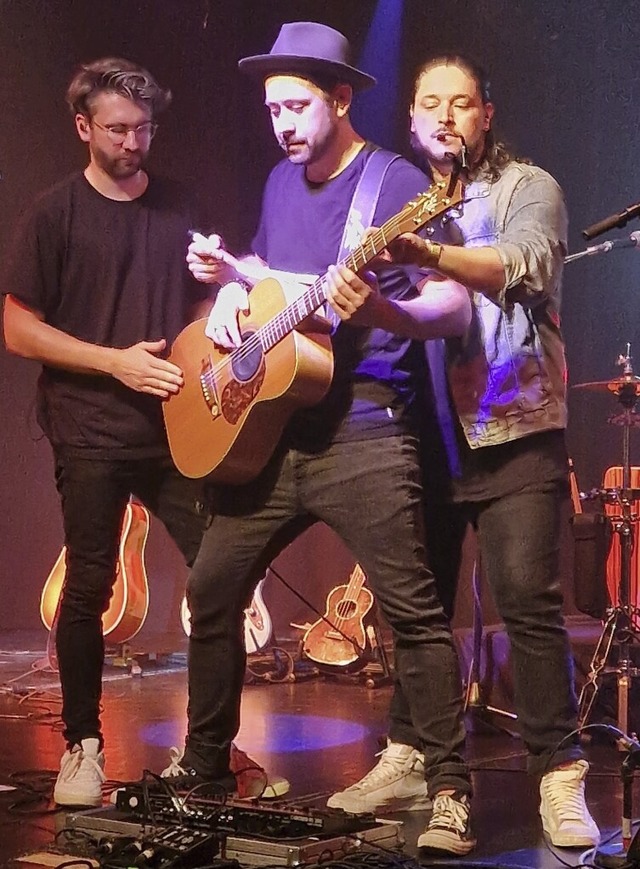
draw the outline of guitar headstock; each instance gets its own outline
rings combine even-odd
[[[406,232],[415,232],[428,222],[450,208],[458,204],[463,200],[464,192],[464,186],[460,178],[453,182],[450,176],[432,184],[427,190],[407,203],[403,209],[396,215],[395,222],[399,234]]]

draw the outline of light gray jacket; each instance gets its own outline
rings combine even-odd
[[[566,364],[559,315],[563,261],[566,253],[567,217],[562,191],[550,174],[535,166],[513,162],[504,169],[497,181],[479,179],[467,186],[464,201],[434,233],[449,243],[471,247],[491,245],[498,252],[505,269],[505,282],[500,291],[474,292],[472,322],[465,338],[448,341],[449,379],[455,406],[471,448],[500,444],[536,432],[566,427]]]

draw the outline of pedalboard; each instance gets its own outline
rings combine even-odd
[[[214,827],[204,828],[201,816],[196,823],[182,823],[177,813],[170,824],[157,818],[143,820],[130,811],[113,806],[70,813],[64,819],[65,827],[85,833],[98,843],[115,842],[121,837],[123,848],[127,847],[124,840],[136,846],[140,867],[186,867],[200,865],[204,862],[225,869],[240,865],[249,867],[274,866],[296,867],[305,864],[318,864],[373,849],[398,850],[403,846],[402,822],[376,820],[371,816],[354,816],[361,819],[360,829],[329,833],[314,832],[318,825],[300,836],[268,837],[257,831],[257,827],[274,831],[285,829],[288,834],[297,829],[300,822],[290,818],[300,816],[307,821],[311,816],[324,818],[327,813],[322,810],[311,809],[303,811],[283,808],[233,805],[235,826],[254,827],[254,833],[238,833]],[[114,868],[132,863],[118,863],[128,852],[115,850],[107,865]],[[255,811],[265,812],[256,826]],[[250,808],[252,813],[246,816],[241,812]],[[285,825],[282,820],[283,813],[288,817]]]
[[[351,814],[339,809],[291,808],[282,804],[276,805],[246,800],[222,800],[218,797],[201,796],[196,793],[181,795],[157,782],[129,784],[117,792],[116,809],[141,822],[165,825],[173,824],[215,831],[221,835],[258,836],[263,838],[280,840],[355,834],[376,824],[373,814]]]

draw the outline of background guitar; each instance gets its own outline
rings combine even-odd
[[[102,617],[103,635],[115,644],[126,642],[138,633],[146,617],[149,603],[149,591],[144,559],[144,552],[148,535],[150,520],[148,511],[142,504],[131,501],[126,505],[121,531],[115,581],[109,607]],[[54,633],[57,611],[66,574],[66,545],[61,551],[46,581],[41,595],[40,608],[41,619],[48,630]]]
[[[258,583],[250,604],[244,611],[244,636],[247,655],[263,650],[268,644],[273,632],[272,621],[264,600],[262,590],[266,577]],[[189,608],[185,596],[181,605],[181,619],[183,630],[188,637],[191,629]]]
[[[342,668],[348,671],[360,669],[367,663],[366,654],[368,643],[365,620],[374,603],[373,593],[364,586],[366,576],[360,565],[356,563],[348,584],[335,587],[328,595],[324,617],[315,622],[306,632],[303,638],[303,649],[307,657],[319,664]]]
[[[294,301],[287,305],[282,286],[273,278],[260,281],[251,291],[251,312],[239,315],[239,323],[243,344],[229,353],[219,350],[205,334],[206,318],[192,323],[179,334],[168,358],[183,370],[185,386],[163,403],[163,413],[172,457],[179,470],[187,477],[210,476],[214,481],[235,484],[248,482],[262,470],[276,447],[285,424],[296,408],[318,403],[328,390],[334,372],[330,336],[297,332],[297,327],[326,301],[326,286],[322,275]],[[356,272],[360,271],[394,239],[405,231],[414,231],[462,200],[463,184],[447,179],[434,185],[411,201],[341,262]]]

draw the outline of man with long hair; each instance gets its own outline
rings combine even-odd
[[[567,217],[562,191],[546,171],[514,157],[492,133],[494,110],[485,73],[466,57],[442,54],[426,62],[417,73],[410,115],[413,148],[432,178],[439,179],[460,168],[466,185],[463,204],[424,237],[410,233],[391,245],[390,258],[464,283],[473,295],[472,324],[464,337],[447,340],[449,382],[455,409],[461,475],[452,481],[454,498],[476,529],[482,564],[511,641],[515,705],[528,755],[528,771],[540,777],[540,812],[544,829],[555,846],[580,847],[597,844],[599,833],[585,803],[584,784],[588,766],[575,734],[577,711],[570,646],[564,625],[558,572],[561,510],[568,496],[568,463],[564,433],[567,417],[565,394],[566,368],[559,314],[561,277],[566,247]],[[391,706],[390,746],[366,778],[330,798],[329,805],[354,812],[393,808],[394,794],[422,780],[422,746],[413,726],[403,686],[399,682]],[[451,610],[456,588],[440,588],[446,610]]]

